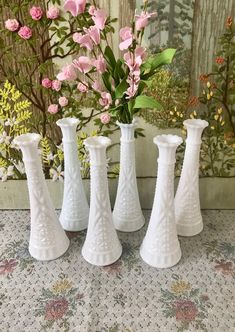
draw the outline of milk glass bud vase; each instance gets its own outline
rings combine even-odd
[[[60,221],[64,229],[71,232],[76,231],[80,231],[86,229],[88,224],[89,208],[83,185],[80,170],[80,162],[78,158],[76,128],[80,121],[75,118],[65,118],[57,121],[57,125],[61,128],[63,136],[64,160],[65,164],[64,166],[65,170],[64,177],[64,191],[62,207],[60,218]]]
[[[120,140],[121,144],[120,153],[120,170],[117,193],[113,213],[114,224],[116,229],[120,231],[127,232],[133,232],[138,230],[143,227],[145,221],[142,212],[139,199],[136,176],[135,153],[135,142],[134,133],[137,121],[134,118],[132,124],[126,124],[117,122],[121,130],[121,136]]]
[[[69,241],[58,219],[51,201],[44,176],[41,163],[41,159],[39,155],[38,146],[41,136],[38,134],[28,133],[30,134],[24,134],[15,138],[14,143],[18,145],[22,151],[25,168],[26,172],[30,203],[31,221],[31,225],[29,245],[29,251],[32,257],[38,260],[52,260],[57,258],[65,253],[69,246]]]
[[[167,268],[177,264],[181,257],[181,252],[180,245],[178,240],[175,220],[174,205],[174,177],[175,155],[177,147],[182,143],[182,138],[175,135],[162,135],[154,137],[154,142],[158,147],[159,151],[158,166],[157,183],[154,200],[152,211],[148,228],[140,250],[140,255],[145,262],[150,265],[157,268]]]
[[[82,249],[82,254],[85,260],[92,264],[100,266],[108,265],[113,263],[121,256],[122,250],[113,222],[108,187],[107,173],[106,156],[106,148],[111,144],[111,140],[109,138],[101,136],[87,138],[84,143],[90,154],[90,167],[91,187],[90,210],[87,234],[84,245]]]
[[[177,229],[179,235],[186,236],[193,236],[201,232],[203,228],[203,224],[200,207],[199,192],[199,160],[201,141],[202,132],[208,125],[207,121],[199,119],[189,119],[183,122],[187,132],[186,147],[181,176],[175,198],[175,210]]]

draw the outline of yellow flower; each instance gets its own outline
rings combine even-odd
[[[193,113],[195,117],[197,116],[197,112],[195,110]]]
[[[194,119],[194,115],[192,114],[190,114],[190,118],[193,119]]]
[[[211,90],[210,94],[211,98],[213,96],[213,92]]]
[[[211,129],[214,130],[216,128],[213,126],[211,126]]]
[[[206,94],[204,89],[203,92],[204,96]]]
[[[173,115],[174,114],[173,111],[170,111],[170,115]]]
[[[68,280],[69,279],[64,279],[62,280],[61,280],[55,283],[52,287],[52,292],[56,294],[60,293],[64,293],[63,292],[72,288],[73,283]]]
[[[183,118],[183,113],[180,113],[180,117]]]
[[[178,294],[183,293],[190,289],[190,285],[189,283],[182,280],[179,281],[175,282],[174,282],[171,287],[172,292]]]
[[[219,108],[218,111],[217,111],[219,115],[223,112],[223,109],[221,108]]]
[[[217,121],[219,119],[219,115],[217,113],[214,117],[215,120]]]
[[[210,100],[211,98],[211,96],[208,92],[207,94],[207,100]]]
[[[174,122],[178,121],[174,118],[171,120]]]
[[[180,112],[176,111],[178,112],[176,113],[178,117],[180,116]]]
[[[222,121],[221,124],[221,126],[224,126],[225,122],[226,121]]]
[[[210,82],[208,80],[207,85],[208,90],[211,86]]]

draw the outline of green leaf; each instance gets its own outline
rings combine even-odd
[[[112,92],[112,89],[110,79],[110,74],[108,72],[104,72],[102,75],[103,82],[105,86],[109,92]]]
[[[124,93],[127,89],[128,87],[128,83],[126,81],[126,76],[116,88],[115,93],[116,100],[117,99],[123,98],[122,97]]]
[[[162,105],[156,100],[153,97],[142,95],[138,96],[137,97],[135,100],[134,108],[146,108],[157,109],[161,109],[162,107]]]
[[[158,54],[154,57],[152,62],[151,65],[151,69],[154,70],[160,66],[169,64],[171,63],[176,51],[176,49],[175,49],[170,48],[163,51],[159,54]]]
[[[111,67],[114,72],[116,65],[116,60],[112,50],[108,45],[105,49],[104,55],[106,60]]]

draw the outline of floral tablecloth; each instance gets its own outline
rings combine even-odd
[[[139,248],[147,227],[138,232],[129,234],[119,233],[123,248],[123,254],[120,260],[110,266],[102,268],[92,266],[84,261],[80,254],[86,232],[68,233],[71,243],[70,248],[64,256],[52,262],[38,262],[30,257],[27,249],[29,232],[30,211],[0,211],[0,332],[70,331],[87,332],[151,332],[192,331],[229,332],[235,331],[234,306],[235,248],[234,243],[235,211],[203,211],[205,227],[201,234],[192,238],[180,238],[183,255],[179,264],[172,268],[160,270],[148,266],[139,257]],[[145,211],[146,220],[150,219],[150,211]]]

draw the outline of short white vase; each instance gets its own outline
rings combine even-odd
[[[186,127],[187,131],[186,147],[181,176],[175,198],[175,210],[177,229],[178,234],[184,236],[193,236],[200,233],[203,228],[203,224],[200,207],[199,192],[199,160],[201,141],[201,136],[203,131],[208,125],[208,121],[197,119],[189,119],[183,122],[185,127]]]
[[[82,181],[80,169],[80,162],[78,158],[77,143],[76,128],[80,121],[75,118],[66,118],[56,121],[57,125],[61,128],[63,136],[64,160],[65,164],[64,166],[65,170],[64,175],[64,190],[62,208],[60,217],[60,221],[64,229],[71,232],[76,231],[80,231],[86,229],[88,224],[89,208]]]
[[[29,251],[32,257],[38,260],[52,260],[59,257],[65,253],[69,246],[69,241],[58,219],[51,201],[47,187],[42,169],[41,160],[39,154],[38,145],[41,138],[40,134],[24,134],[15,138],[14,143],[18,145],[22,151],[23,155],[23,159],[25,167],[30,201],[31,223],[29,246]]]
[[[87,138],[84,142],[85,146],[89,150],[90,158],[91,193],[90,204],[90,210],[87,234],[82,250],[82,254],[85,260],[94,265],[103,266],[114,263],[121,255],[122,249],[113,222],[108,187],[106,157],[106,148],[111,144],[111,140],[106,137],[99,136]]]
[[[143,227],[145,221],[142,212],[139,199],[136,176],[135,151],[135,143],[134,132],[136,125],[136,120],[133,120],[132,124],[125,124],[117,122],[121,130],[121,136],[120,140],[121,144],[120,153],[120,172],[119,176],[117,194],[114,207],[113,213],[113,217],[115,228],[120,231],[127,232],[133,232],[138,230]]]
[[[162,135],[154,137],[154,142],[158,147],[159,151],[157,183],[152,211],[148,228],[144,239],[140,249],[140,254],[143,260],[148,264],[154,267],[161,268],[167,268],[177,264],[181,257],[181,251],[176,229],[174,209],[174,177],[175,155],[177,147],[182,143],[182,138],[175,135]]]

